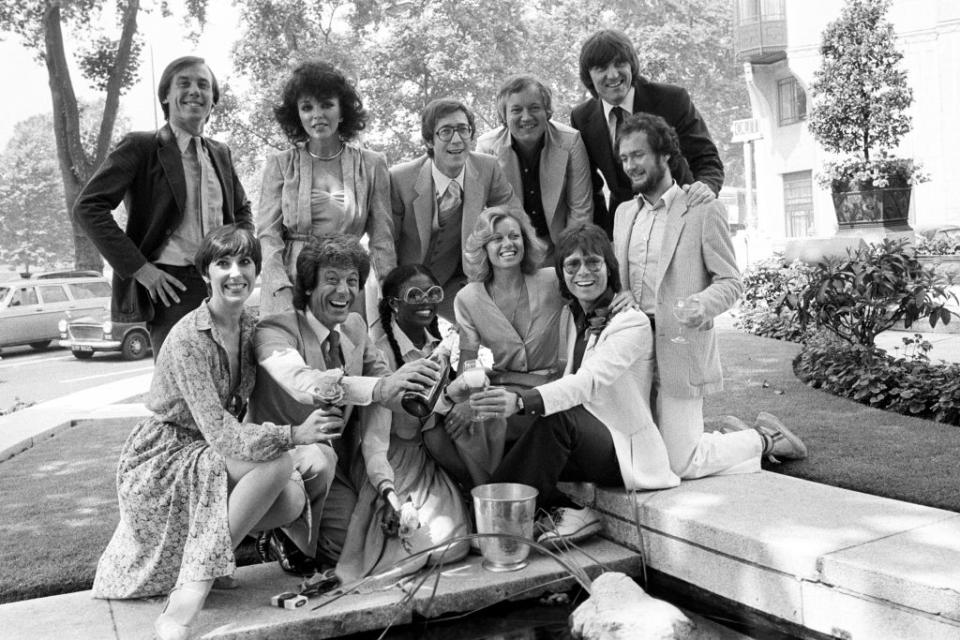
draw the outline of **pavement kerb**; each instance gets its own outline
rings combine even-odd
[[[120,404],[123,400],[145,393],[149,388],[152,372],[76,392],[17,411],[0,417],[0,462],[32,447],[40,438],[51,437],[82,420],[102,418],[133,417],[149,415],[142,403]]]

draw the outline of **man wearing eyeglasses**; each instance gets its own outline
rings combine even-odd
[[[453,297],[465,283],[462,248],[474,225],[477,217],[484,208],[511,202],[518,206],[522,206],[494,157],[473,152],[475,119],[472,111],[460,101],[448,98],[430,101],[421,114],[421,132],[427,153],[416,159],[390,168],[392,209],[395,220],[395,239],[398,264],[420,263],[430,268],[444,288],[445,298],[438,311],[444,318],[453,319]]]
[[[678,133],[660,116],[641,112],[624,118],[615,147],[623,169],[640,195],[620,205],[614,218],[613,239],[623,288],[610,306],[614,313],[628,307],[638,308],[649,316],[654,333],[656,414],[673,473],[684,479],[713,475],[759,471],[761,455],[797,459],[807,455],[802,443],[770,414],[761,413],[755,428],[731,433],[704,433],[703,396],[722,390],[722,372],[713,319],[734,305],[743,289],[724,211],[714,199],[698,204],[677,184],[673,172],[681,153]]]

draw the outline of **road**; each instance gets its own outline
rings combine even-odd
[[[88,388],[120,380],[127,376],[137,376],[153,371],[153,361],[149,357],[141,360],[125,361],[118,354],[99,353],[89,360],[83,361],[75,359],[68,350],[58,348],[40,353],[24,346],[24,348],[5,348],[0,359],[0,411],[7,411],[18,401],[35,403],[56,398]]]

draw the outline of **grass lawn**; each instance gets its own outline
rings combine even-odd
[[[725,374],[725,391],[706,399],[706,415],[733,414],[750,424],[761,409],[776,414],[809,445],[809,459],[770,467],[771,471],[855,490],[960,512],[960,493],[955,473],[960,466],[960,428],[880,411],[809,388],[795,378],[790,365],[800,346],[721,328],[720,345]],[[91,585],[97,561],[118,521],[114,476],[119,451],[136,419],[85,422],[0,463],[0,534],[5,543],[0,547],[0,603],[86,589]]]

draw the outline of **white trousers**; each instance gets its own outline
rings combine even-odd
[[[665,396],[660,389],[656,399],[659,429],[667,449],[671,470],[682,479],[692,479],[712,475],[750,473],[759,471],[762,449],[762,439],[757,431],[752,429],[727,434],[713,433],[704,433],[702,397],[694,398],[681,398]]]

